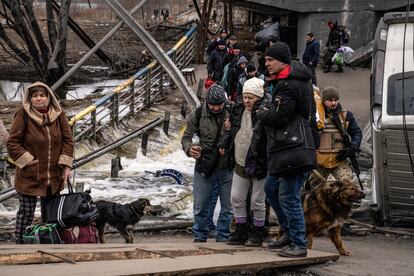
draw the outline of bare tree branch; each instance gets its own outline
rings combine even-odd
[[[29,21],[28,22],[30,25],[40,50],[41,51],[42,61],[43,69],[44,67],[45,70],[49,60],[49,49],[44,39],[34,13],[32,4],[30,0],[22,0],[23,4],[24,7]]]
[[[44,79],[44,70],[42,70],[42,64],[39,56],[39,52],[28,29],[28,27],[25,23],[23,13],[20,8],[18,1],[12,1],[11,6],[11,12],[13,16],[15,23],[15,30],[25,42],[28,48],[30,54],[33,59],[33,62],[36,69]]]
[[[63,75],[65,69],[66,63],[66,51],[67,29],[68,25],[69,11],[71,0],[62,0],[59,13],[58,29],[57,36],[57,41],[55,45],[51,59],[49,60],[48,69],[51,70],[57,70],[56,76]],[[47,81],[54,81],[54,74],[48,76],[49,80]]]
[[[14,51],[18,57],[22,59],[25,63],[30,63],[31,60],[29,56],[19,48],[16,44],[12,42],[6,33],[2,25],[0,23],[0,37],[10,48],[10,49]]]
[[[51,47],[52,53],[54,50],[54,48],[56,44],[57,38],[57,30],[55,21],[54,16],[53,9],[52,0],[46,0],[46,10],[47,20],[48,32],[49,40]]]

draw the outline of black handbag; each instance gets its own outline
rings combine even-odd
[[[86,225],[94,221],[99,217],[99,213],[97,207],[93,202],[91,197],[89,193],[83,192],[79,192],[75,193],[70,182],[68,180],[68,194],[62,194],[54,196],[46,200],[45,204],[46,218],[47,223],[55,223],[59,224],[62,228],[70,227],[76,225]]]
[[[206,178],[210,177],[214,172],[217,167],[220,158],[217,145],[221,135],[221,131],[224,123],[224,118],[225,112],[224,110],[221,119],[221,121],[218,126],[218,131],[215,138],[213,145],[214,146],[202,148],[201,155],[196,161],[195,170],[201,175]],[[198,122],[201,117],[201,111],[199,115]]]
[[[297,114],[284,128],[267,128],[269,138],[268,141],[268,162],[269,174],[274,175],[283,176],[296,173],[309,171],[316,168],[316,151],[314,145],[310,124],[301,115]]]
[[[219,160],[219,156],[218,149],[213,147],[211,148],[203,148],[201,154],[200,158],[197,159],[195,167],[195,170],[199,173],[204,177],[208,177],[212,175],[217,166]]]

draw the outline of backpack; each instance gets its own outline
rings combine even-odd
[[[27,227],[23,236],[23,240],[25,244],[62,244],[62,242],[58,229],[57,224],[53,223],[51,224],[38,224],[31,226]]]
[[[92,222],[91,224],[85,225],[80,226],[80,225],[64,228],[59,229],[59,231],[62,241],[62,243],[67,244],[71,244],[94,243],[98,243],[97,231],[95,222]]]
[[[220,82],[222,87],[226,90],[228,86],[228,78],[229,72],[231,68],[231,63],[229,63],[224,67],[223,72],[223,76],[221,82]]]

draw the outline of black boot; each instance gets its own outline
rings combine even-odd
[[[240,224],[236,224],[236,229],[231,235],[228,241],[227,242],[228,245],[244,245],[248,237],[247,224],[248,223],[238,223]]]
[[[269,244],[268,244],[267,248],[272,249],[281,249],[285,247],[291,243],[290,239],[288,235],[289,234],[283,233],[281,237],[274,241]]]
[[[249,237],[246,243],[245,244],[246,247],[261,247],[263,243],[264,239],[265,228],[262,226],[260,227],[256,226],[252,229],[254,230],[250,233],[249,232]]]

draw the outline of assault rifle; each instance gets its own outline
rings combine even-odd
[[[340,133],[342,137],[345,147],[351,147],[351,142],[348,134],[344,128],[339,118],[339,115],[332,116],[332,121]],[[351,156],[349,156],[350,161],[358,180],[361,190],[365,190],[363,188],[362,182],[360,178],[360,171],[359,166],[357,161],[357,157],[355,152],[353,152]]]

